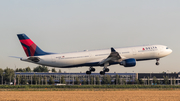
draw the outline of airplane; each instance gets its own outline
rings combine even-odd
[[[69,68],[78,67],[89,66],[89,70],[86,71],[86,74],[90,74],[95,71],[95,66],[99,66],[104,67],[102,71],[100,71],[100,75],[105,75],[106,72],[110,72],[108,66],[119,64],[125,67],[132,67],[136,66],[136,62],[138,61],[151,60],[156,60],[156,65],[159,65],[159,59],[168,55],[172,53],[172,50],[166,46],[162,45],[152,45],[140,46],[121,48],[116,48],[116,49],[112,47],[108,49],[100,50],[89,51],[87,50],[79,52],[65,53],[60,54],[56,53],[46,52],[42,50],[25,34],[17,34],[17,35],[24,50],[27,56],[28,57],[23,58],[20,58],[20,60],[24,61],[41,65],[54,67],[63,68]]]

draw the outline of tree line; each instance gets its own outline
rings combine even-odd
[[[41,85],[54,84],[54,78],[50,76],[50,77],[47,78],[47,76],[40,76],[33,74],[35,75],[31,76],[31,80],[27,80],[26,76],[22,75],[16,75],[15,77],[15,72],[47,72],[50,70],[45,66],[36,66],[32,71],[30,67],[24,68],[18,68],[15,70],[8,68],[8,67],[4,69],[4,70],[0,68],[0,84],[9,84],[10,82],[14,82],[14,80],[16,80],[16,84],[21,85],[19,84],[27,85],[25,84]],[[139,79],[132,80],[132,77],[131,80],[127,80],[124,78],[120,78],[119,75],[116,74],[114,79],[111,78],[110,75],[104,75],[100,80],[99,76],[89,76],[89,78],[82,78],[82,80],[81,80],[77,77],[75,77],[74,81],[70,83],[73,84],[80,85],[78,84],[87,85],[91,85],[110,84],[108,85],[114,84],[119,85],[119,84],[123,85],[128,84],[140,84],[151,85],[152,83],[155,84],[176,84],[176,82],[175,78],[172,78],[172,80],[168,80],[170,79],[166,76],[163,77],[163,80],[157,80],[157,78],[155,77],[153,77],[153,81],[152,79],[151,81],[149,77],[146,78],[146,80]],[[59,80],[60,83],[64,84],[68,83],[65,80],[64,76],[61,76]],[[54,67],[52,70],[52,72],[57,72]],[[59,72],[61,72],[60,69]]]
[[[53,70],[49,70],[48,67],[44,66],[39,66],[35,67],[32,71],[30,67],[22,68],[16,68],[15,72],[49,72],[50,71],[55,73],[59,72],[57,73],[61,73],[61,72],[60,68],[59,71],[55,71],[57,70],[54,68],[51,69]]]
[[[39,83],[44,84],[53,84],[54,82],[53,78],[51,76],[50,79],[46,79],[45,77],[43,83],[42,80],[43,77],[41,77],[34,75],[31,82],[27,81],[27,80],[26,76],[21,75],[17,75],[15,79],[15,71],[16,72],[49,72],[50,70],[45,66],[38,66],[36,67],[35,67],[32,71],[30,67],[22,68],[17,68],[14,70],[10,68],[8,68],[8,67],[3,70],[4,69],[0,68],[0,84],[10,84],[10,83],[15,81],[13,80],[16,80],[16,83],[21,84],[41,84]],[[51,71],[55,73],[57,73],[56,69],[54,68],[53,67]],[[66,82],[65,81],[63,76],[62,79],[62,83]],[[58,72],[61,73],[61,72],[60,68]]]

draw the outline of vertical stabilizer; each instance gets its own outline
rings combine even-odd
[[[38,56],[50,54],[50,53],[45,52],[38,47],[35,43],[24,34],[19,34],[17,35],[20,41],[20,43],[21,43],[24,50],[27,56],[27,57],[32,56]]]

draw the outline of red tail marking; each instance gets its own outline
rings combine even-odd
[[[36,49],[36,45],[33,43],[30,47],[31,56],[34,56]]]
[[[28,58],[29,56],[29,54],[27,49],[25,50],[24,50],[27,56]]]
[[[34,42],[30,39],[26,39],[24,40],[20,40],[20,42],[28,46],[31,46]]]

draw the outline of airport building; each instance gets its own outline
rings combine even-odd
[[[155,80],[159,82],[160,84],[164,84],[164,80],[166,80],[168,83],[169,84],[173,85],[171,84],[180,85],[180,73],[138,73],[138,80],[140,80],[144,81],[145,84],[154,84],[153,81]]]
[[[111,84],[115,84],[115,81],[118,74],[118,76],[119,80],[123,80],[127,83],[125,84],[129,83],[133,84],[137,78],[140,82],[140,80],[146,85],[154,85],[154,83],[155,79],[158,83],[159,84],[164,84],[164,82],[165,78],[168,82],[168,84],[174,85],[172,84],[179,85],[180,85],[180,73],[106,73],[105,75],[109,75],[111,79]],[[47,73],[29,72],[15,72],[16,76],[20,76],[25,77],[30,83],[32,80],[35,74],[39,81],[45,81],[44,77],[46,77],[46,81],[49,81],[50,77],[53,77],[53,79],[55,82],[56,83],[61,83],[61,77],[63,76],[65,80],[66,84],[74,84],[74,83],[76,80],[77,77],[81,83],[83,80],[87,80],[90,84],[90,78],[93,78],[95,83],[96,77],[99,77],[100,84],[101,83],[104,76],[104,75],[100,75],[99,73],[93,73],[90,75],[85,74],[87,73]],[[41,80],[40,78],[41,76]]]
[[[84,81],[82,80],[86,80],[90,82],[90,78],[94,77],[92,78],[94,78],[94,83],[96,79],[96,77],[99,77],[100,84],[104,76],[99,74],[100,73],[93,73],[90,75],[85,74],[87,73],[46,73],[30,72],[26,73],[28,72],[23,73],[25,72],[16,72],[16,74],[15,72],[16,76],[21,76],[26,78],[27,80],[27,81],[31,82],[33,78],[33,77],[35,74],[37,78],[38,76],[39,81],[43,81],[45,80],[42,78],[46,77],[47,79],[46,78],[47,82],[50,78],[50,77],[54,77],[53,78],[56,84],[57,83],[61,83],[61,77],[63,76],[66,82],[66,84],[74,84],[74,83],[77,77],[81,83],[82,82]],[[127,82],[135,82],[133,81],[137,78],[137,74],[135,73],[107,73],[105,74],[110,76],[112,84],[113,84],[116,78],[116,76],[117,74],[120,80],[125,80]],[[40,77],[42,77],[41,80],[40,79]]]

